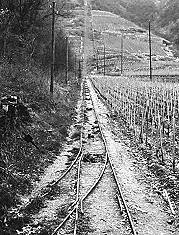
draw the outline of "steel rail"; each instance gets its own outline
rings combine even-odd
[[[80,202],[81,204],[81,212],[84,213],[83,207],[83,203],[86,198],[90,195],[97,186],[101,179],[104,174],[108,161],[108,158],[107,153],[106,151],[106,155],[105,158],[106,156],[105,163],[101,172],[95,183],[91,186],[90,190],[82,197]]]
[[[83,208],[83,203],[86,198],[90,195],[97,186],[101,179],[104,174],[108,161],[108,155],[107,157],[106,147],[104,143],[105,151],[105,162],[102,170],[100,174],[96,180],[95,182],[84,196],[80,198],[79,196],[80,178],[81,163],[83,155],[83,152],[81,155],[79,160],[78,169],[77,186],[77,193],[75,202],[68,208],[68,210],[73,209],[69,213],[61,223],[54,231],[51,235],[55,235],[61,228],[72,214],[74,212],[76,212],[75,221],[74,235],[78,234],[77,233],[77,223],[79,216],[79,210],[78,208],[80,203],[81,211],[83,213],[84,213]],[[83,92],[85,90],[84,86],[83,88]],[[84,109],[83,112],[84,114]],[[82,133],[81,136],[82,138]]]
[[[61,228],[65,223],[73,212],[77,209],[78,209],[79,203],[81,204],[81,212],[84,213],[83,208],[83,204],[84,200],[88,197],[97,186],[101,179],[105,171],[107,164],[108,160],[107,153],[106,156],[105,164],[102,170],[100,175],[97,179],[95,183],[92,185],[90,189],[82,198],[77,201],[76,201],[71,205],[69,209],[71,209],[73,207],[72,211],[70,212],[69,213],[62,222],[51,235],[55,235]]]
[[[70,166],[62,175],[59,179],[52,184],[50,186],[52,187],[56,185],[68,174],[79,158],[81,158],[83,145],[83,126],[81,127],[80,142],[80,148],[78,153],[75,159]],[[83,99],[81,107],[82,107],[83,119],[83,123],[84,121],[84,99]],[[82,88],[83,88],[84,82],[83,80],[82,84]],[[82,97],[83,95],[84,89],[83,91],[82,89]]]
[[[75,206],[71,212],[69,212],[69,213],[61,223],[53,232],[51,235],[54,235],[58,232],[68,219],[73,213],[76,209],[76,208]]]
[[[80,143],[80,148],[76,157],[72,163],[67,169],[60,177],[59,179],[52,183],[46,186],[49,187],[53,187],[57,185],[70,171],[77,161],[81,155],[82,153],[82,128],[84,127],[81,127]],[[48,195],[50,195],[48,194],[52,191],[50,189],[50,191],[42,195],[37,195],[34,197],[30,198],[29,202],[25,205],[24,206],[24,207],[19,209],[19,211],[23,210],[33,202],[33,200],[36,200],[34,199],[40,196],[42,198],[43,198]],[[82,85],[83,87],[83,83],[82,81]],[[83,108],[83,103],[82,106]]]
[[[76,216],[75,223],[74,234],[76,234],[77,228],[77,222],[76,222],[78,219],[78,206],[77,202],[79,201],[79,191],[80,175],[81,163],[83,155],[83,126],[81,127],[80,142],[80,149],[75,159],[71,165],[70,166],[58,180],[52,185],[54,186],[62,180],[72,168],[79,159],[78,167],[77,180],[77,187],[76,200],[68,209],[69,211],[72,207],[72,209],[67,215],[61,223],[53,232],[51,235],[55,235],[61,228],[73,213],[76,211]],[[83,97],[82,105],[83,121],[84,123],[84,98]],[[84,91],[83,87],[84,81],[82,83],[82,96],[84,97],[83,93],[84,93]]]
[[[100,123],[98,115],[94,109],[95,116],[99,126],[100,132],[104,145],[106,154],[105,155],[105,163],[101,172],[99,176],[86,194],[80,198],[79,196],[80,182],[81,160],[82,161],[83,154],[81,154],[78,165],[78,173],[77,186],[77,190],[76,201],[70,206],[68,210],[72,208],[72,209],[61,223],[54,231],[51,235],[55,235],[62,227],[69,218],[74,212],[76,212],[75,219],[74,235],[78,234],[77,233],[77,224],[79,216],[79,205],[80,203],[81,212],[84,213],[83,206],[83,204],[84,202],[93,191],[96,188],[105,172],[106,167],[108,162],[109,162],[110,166],[112,171],[113,177],[117,186],[118,191],[118,195],[117,196],[119,204],[120,204],[119,197],[119,195],[121,199],[125,209],[129,222],[132,232],[135,235],[137,235],[136,230],[135,232],[134,224],[127,205],[124,198],[120,185],[118,182],[116,173],[111,161],[108,148],[106,139],[103,133],[103,130]],[[93,107],[95,107],[90,92],[89,93]],[[83,88],[84,90],[87,88]],[[120,205],[120,209],[121,211],[121,207]]]
[[[125,208],[129,223],[132,231],[134,235],[137,235],[137,233],[134,226],[134,223],[132,219],[131,214],[129,210],[126,202],[123,195],[122,190],[117,178],[117,175],[111,160],[108,147],[106,137],[105,138],[104,133],[100,122],[99,117],[97,113],[94,108],[94,111],[96,116],[97,122],[98,120],[99,128],[101,133],[106,146],[107,156],[108,154],[108,160],[110,164],[110,165],[113,175],[115,181],[118,189],[119,194],[122,200],[124,207]],[[91,94],[90,93],[92,103],[93,105],[93,107],[95,107],[94,104]]]
[[[76,200],[78,203],[79,199],[80,189],[80,179],[81,167],[81,163],[83,155],[83,153],[82,153],[79,160],[78,167],[77,182],[77,189],[76,196]],[[75,220],[74,235],[78,234],[77,233],[77,225],[79,217],[78,207],[79,203],[78,204],[77,202],[76,208],[76,215]]]

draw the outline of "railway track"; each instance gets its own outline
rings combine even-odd
[[[123,229],[131,230],[125,234],[131,234],[136,235],[137,233],[135,229],[131,214],[124,197],[119,183],[116,175],[115,168],[111,162],[110,155],[107,142],[103,133],[103,129],[100,123],[98,115],[95,110],[92,98],[86,80],[83,83],[83,98],[82,109],[83,124],[81,130],[81,134],[80,141],[81,145],[78,153],[75,159],[69,167],[64,173],[57,181],[53,183],[53,187],[60,184],[63,179],[68,176],[73,168],[76,167],[77,174],[76,175],[76,196],[75,200],[68,209],[67,215],[55,229],[52,233],[52,235],[59,234],[65,234],[65,227],[68,222],[71,225],[70,234],[78,235],[79,234],[86,234],[83,228],[83,233],[80,233],[80,230],[83,226],[83,218],[86,212],[86,203],[92,195],[96,194],[96,197],[100,196],[99,190],[105,177],[110,177],[112,182],[112,186],[108,186],[110,191],[114,191],[113,197],[111,200],[115,203],[115,207],[118,208],[119,220],[119,224],[121,219],[126,222],[126,224]],[[90,121],[95,125],[90,126],[89,122],[85,121],[88,119],[92,119]],[[91,149],[92,143],[94,144],[95,139],[96,149]],[[92,128],[93,133],[89,132]],[[122,231],[121,234],[124,234]]]

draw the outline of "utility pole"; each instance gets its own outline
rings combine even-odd
[[[150,58],[150,79],[152,82],[152,46],[151,43],[152,45],[151,40],[151,23],[149,20],[149,44]]]
[[[79,58],[79,62],[78,73],[78,78],[81,79],[81,74],[82,76],[81,71],[81,60]]]
[[[75,51],[74,62],[74,69],[75,81],[77,77],[76,70],[76,64],[77,58],[76,53]]]
[[[53,85],[54,79],[54,73],[55,57],[55,3],[53,0],[52,5],[52,19],[51,34],[51,75],[50,90],[51,95],[53,96],[54,84]]]
[[[69,52],[68,41],[68,37],[66,37],[66,85],[68,82],[68,77],[69,63]]]
[[[22,0],[19,0],[19,8],[20,16],[21,18],[22,8]]]
[[[105,43],[104,45],[104,77],[106,73],[106,54]]]
[[[96,64],[97,72],[99,69],[98,56],[98,49],[96,49]]]
[[[121,35],[121,76],[123,73],[123,32]]]
[[[7,42],[8,28],[9,27],[7,24],[7,27],[5,31],[5,33],[3,45],[3,56],[6,57],[7,46]]]

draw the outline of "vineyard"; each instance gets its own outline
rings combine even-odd
[[[165,164],[175,172],[178,167],[178,160],[179,148],[178,149],[179,138],[179,85],[175,83],[149,82],[138,79],[131,79],[124,77],[119,78],[115,77],[93,76],[92,79],[93,83],[98,90],[109,105],[117,115],[122,115],[122,117],[141,143],[147,146],[155,149],[155,156],[161,164]]]
[[[133,23],[126,20],[114,14],[100,11],[93,11],[88,13],[90,17],[89,26],[90,30],[94,34],[90,36],[93,43],[89,44],[89,51],[94,52],[93,57],[94,59],[92,65],[94,70],[97,66],[98,73],[103,73],[104,62],[106,67],[105,69],[108,75],[120,75],[121,73],[125,76],[144,76],[148,77],[150,72],[149,63],[149,50],[148,31],[137,26]],[[163,81],[172,79],[176,81],[179,74],[178,61],[173,56],[171,43],[153,34],[151,35],[152,59],[152,72],[154,76],[164,77]],[[121,62],[123,69],[121,72]],[[104,56],[104,46],[105,48],[105,54]]]
[[[161,183],[162,187],[169,191],[175,204],[173,208],[178,208],[178,188],[179,158],[179,68],[178,63],[179,59],[174,56],[171,43],[164,39],[151,33],[151,28],[147,29],[143,29],[136,25],[120,17],[110,13],[97,11],[92,11],[91,16],[91,30],[93,33],[93,49],[94,53],[93,58],[89,59],[91,70],[90,78],[95,89],[103,101],[111,111],[111,115],[118,124],[121,134],[130,138],[130,144],[126,143],[131,148],[138,149],[137,156],[141,152],[143,157],[146,161],[148,167],[157,177]]]

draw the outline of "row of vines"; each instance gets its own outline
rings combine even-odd
[[[92,76],[92,82],[106,100],[116,114],[121,116],[132,130],[141,143],[151,148],[155,148],[156,154],[160,162],[172,168],[174,172],[178,166],[178,158],[179,150],[178,146],[179,142],[179,84],[177,83],[144,81],[139,78],[116,77],[98,76]]]

